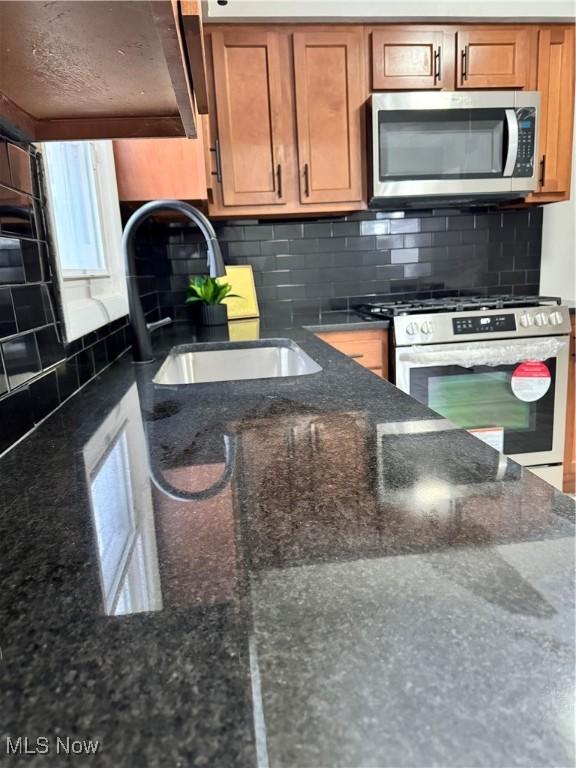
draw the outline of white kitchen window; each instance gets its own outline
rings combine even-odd
[[[47,142],[41,146],[44,163],[50,235],[56,258],[57,273],[67,340],[71,341],[129,313],[124,266],[121,248],[122,230],[112,145],[111,141]]]

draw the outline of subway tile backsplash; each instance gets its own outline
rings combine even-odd
[[[484,294],[502,293],[537,294],[539,285],[542,219],[542,208],[503,211],[442,209],[417,212],[363,212],[344,217],[319,220],[263,222],[255,220],[215,223],[226,264],[252,264],[262,316],[288,325],[304,316],[312,318],[326,312],[345,309],[366,301],[477,293]],[[180,320],[189,319],[191,310],[184,303],[188,275],[206,273],[205,250],[197,230],[186,225],[169,224],[155,227],[153,240],[155,257],[146,269],[154,269],[161,311]],[[161,258],[163,247],[168,260]]]

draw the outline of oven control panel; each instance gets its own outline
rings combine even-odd
[[[397,347],[455,342],[465,342],[522,337],[555,336],[570,334],[570,319],[568,307],[554,304],[510,309],[473,309],[465,311],[399,315],[393,318],[394,338]]]
[[[493,333],[505,331],[516,331],[516,323],[514,314],[509,313],[498,315],[467,316],[452,318],[453,331],[455,335],[482,333]]]

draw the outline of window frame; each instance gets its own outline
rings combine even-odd
[[[86,142],[90,148],[93,188],[97,208],[100,239],[105,270],[68,270],[63,268],[58,249],[58,240],[55,235],[57,224],[51,199],[51,169],[42,145],[38,145],[43,161],[44,183],[49,241],[53,253],[62,314],[67,342],[73,341],[128,314],[128,301],[125,268],[122,252],[122,226],[112,143],[108,140]]]

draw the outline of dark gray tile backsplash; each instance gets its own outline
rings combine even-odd
[[[125,317],[67,345],[63,343],[63,337],[56,313],[46,235],[43,225],[43,202],[37,180],[37,156],[31,148],[21,147],[0,137],[0,235],[0,454],[7,449],[122,353],[131,343]],[[155,291],[152,298],[147,297],[148,306],[157,314],[157,296]]]
[[[483,294],[506,293],[537,294],[539,285],[542,220],[542,208],[504,211],[441,209],[431,211],[363,212],[340,218],[286,222],[255,221],[215,223],[227,264],[252,264],[262,315],[290,323],[297,320],[301,313],[311,315],[348,308],[364,301],[477,293]],[[188,319],[191,310],[184,303],[188,275],[206,273],[204,246],[196,229],[184,225],[168,224],[149,230],[154,244],[152,264],[148,261],[146,270],[154,270],[161,311],[180,320]],[[143,242],[141,253],[144,258],[146,246]]]

